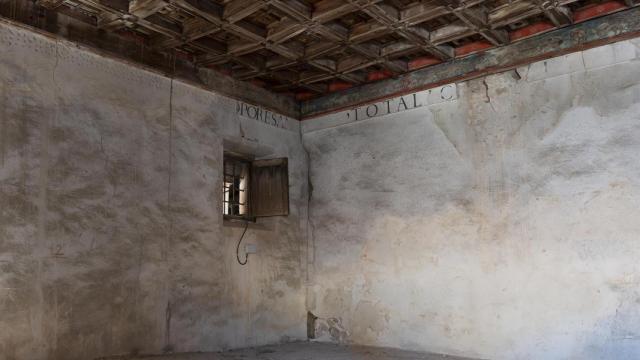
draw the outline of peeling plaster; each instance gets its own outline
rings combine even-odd
[[[481,358],[536,359],[634,359],[640,351],[640,339],[632,324],[638,322],[636,279],[640,273],[635,259],[639,258],[637,209],[640,204],[640,141],[640,63],[635,39],[553,59],[508,72],[456,84],[459,95],[457,100],[363,122],[336,125],[336,114],[304,121],[304,141],[311,154],[311,172],[315,190],[309,209],[313,215],[316,252],[312,290],[316,316],[338,319],[348,335],[346,342],[444,353]]]

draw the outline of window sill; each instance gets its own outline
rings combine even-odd
[[[268,230],[269,228],[265,224],[257,223],[255,219],[249,220],[245,220],[236,218],[232,218],[224,217],[223,220],[223,227],[244,228],[248,224],[248,228],[251,229]]]

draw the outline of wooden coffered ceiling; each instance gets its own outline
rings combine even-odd
[[[637,5],[637,0],[606,1],[598,0],[260,0],[38,0],[36,4],[49,10],[71,14],[105,31],[135,33],[154,51],[177,53],[200,66],[211,67],[244,81],[250,81],[276,92],[289,93],[302,100],[365,83],[399,75],[417,69],[513,42],[561,27]]]

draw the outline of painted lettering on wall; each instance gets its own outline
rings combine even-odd
[[[275,113],[271,111],[258,106],[253,105],[238,101],[236,104],[236,113],[240,116],[261,122],[266,124],[272,126],[283,129],[289,129],[289,119],[283,115]]]
[[[453,100],[457,97],[455,85],[447,85],[442,87],[389,99],[379,102],[361,106],[346,112],[347,119],[350,121],[357,121],[406,111],[411,110],[436,103]]]

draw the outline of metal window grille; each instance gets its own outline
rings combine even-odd
[[[245,160],[225,155],[223,177],[224,175],[223,188],[223,214],[229,217],[246,218],[250,217],[249,199],[250,179],[250,173],[251,163]]]

